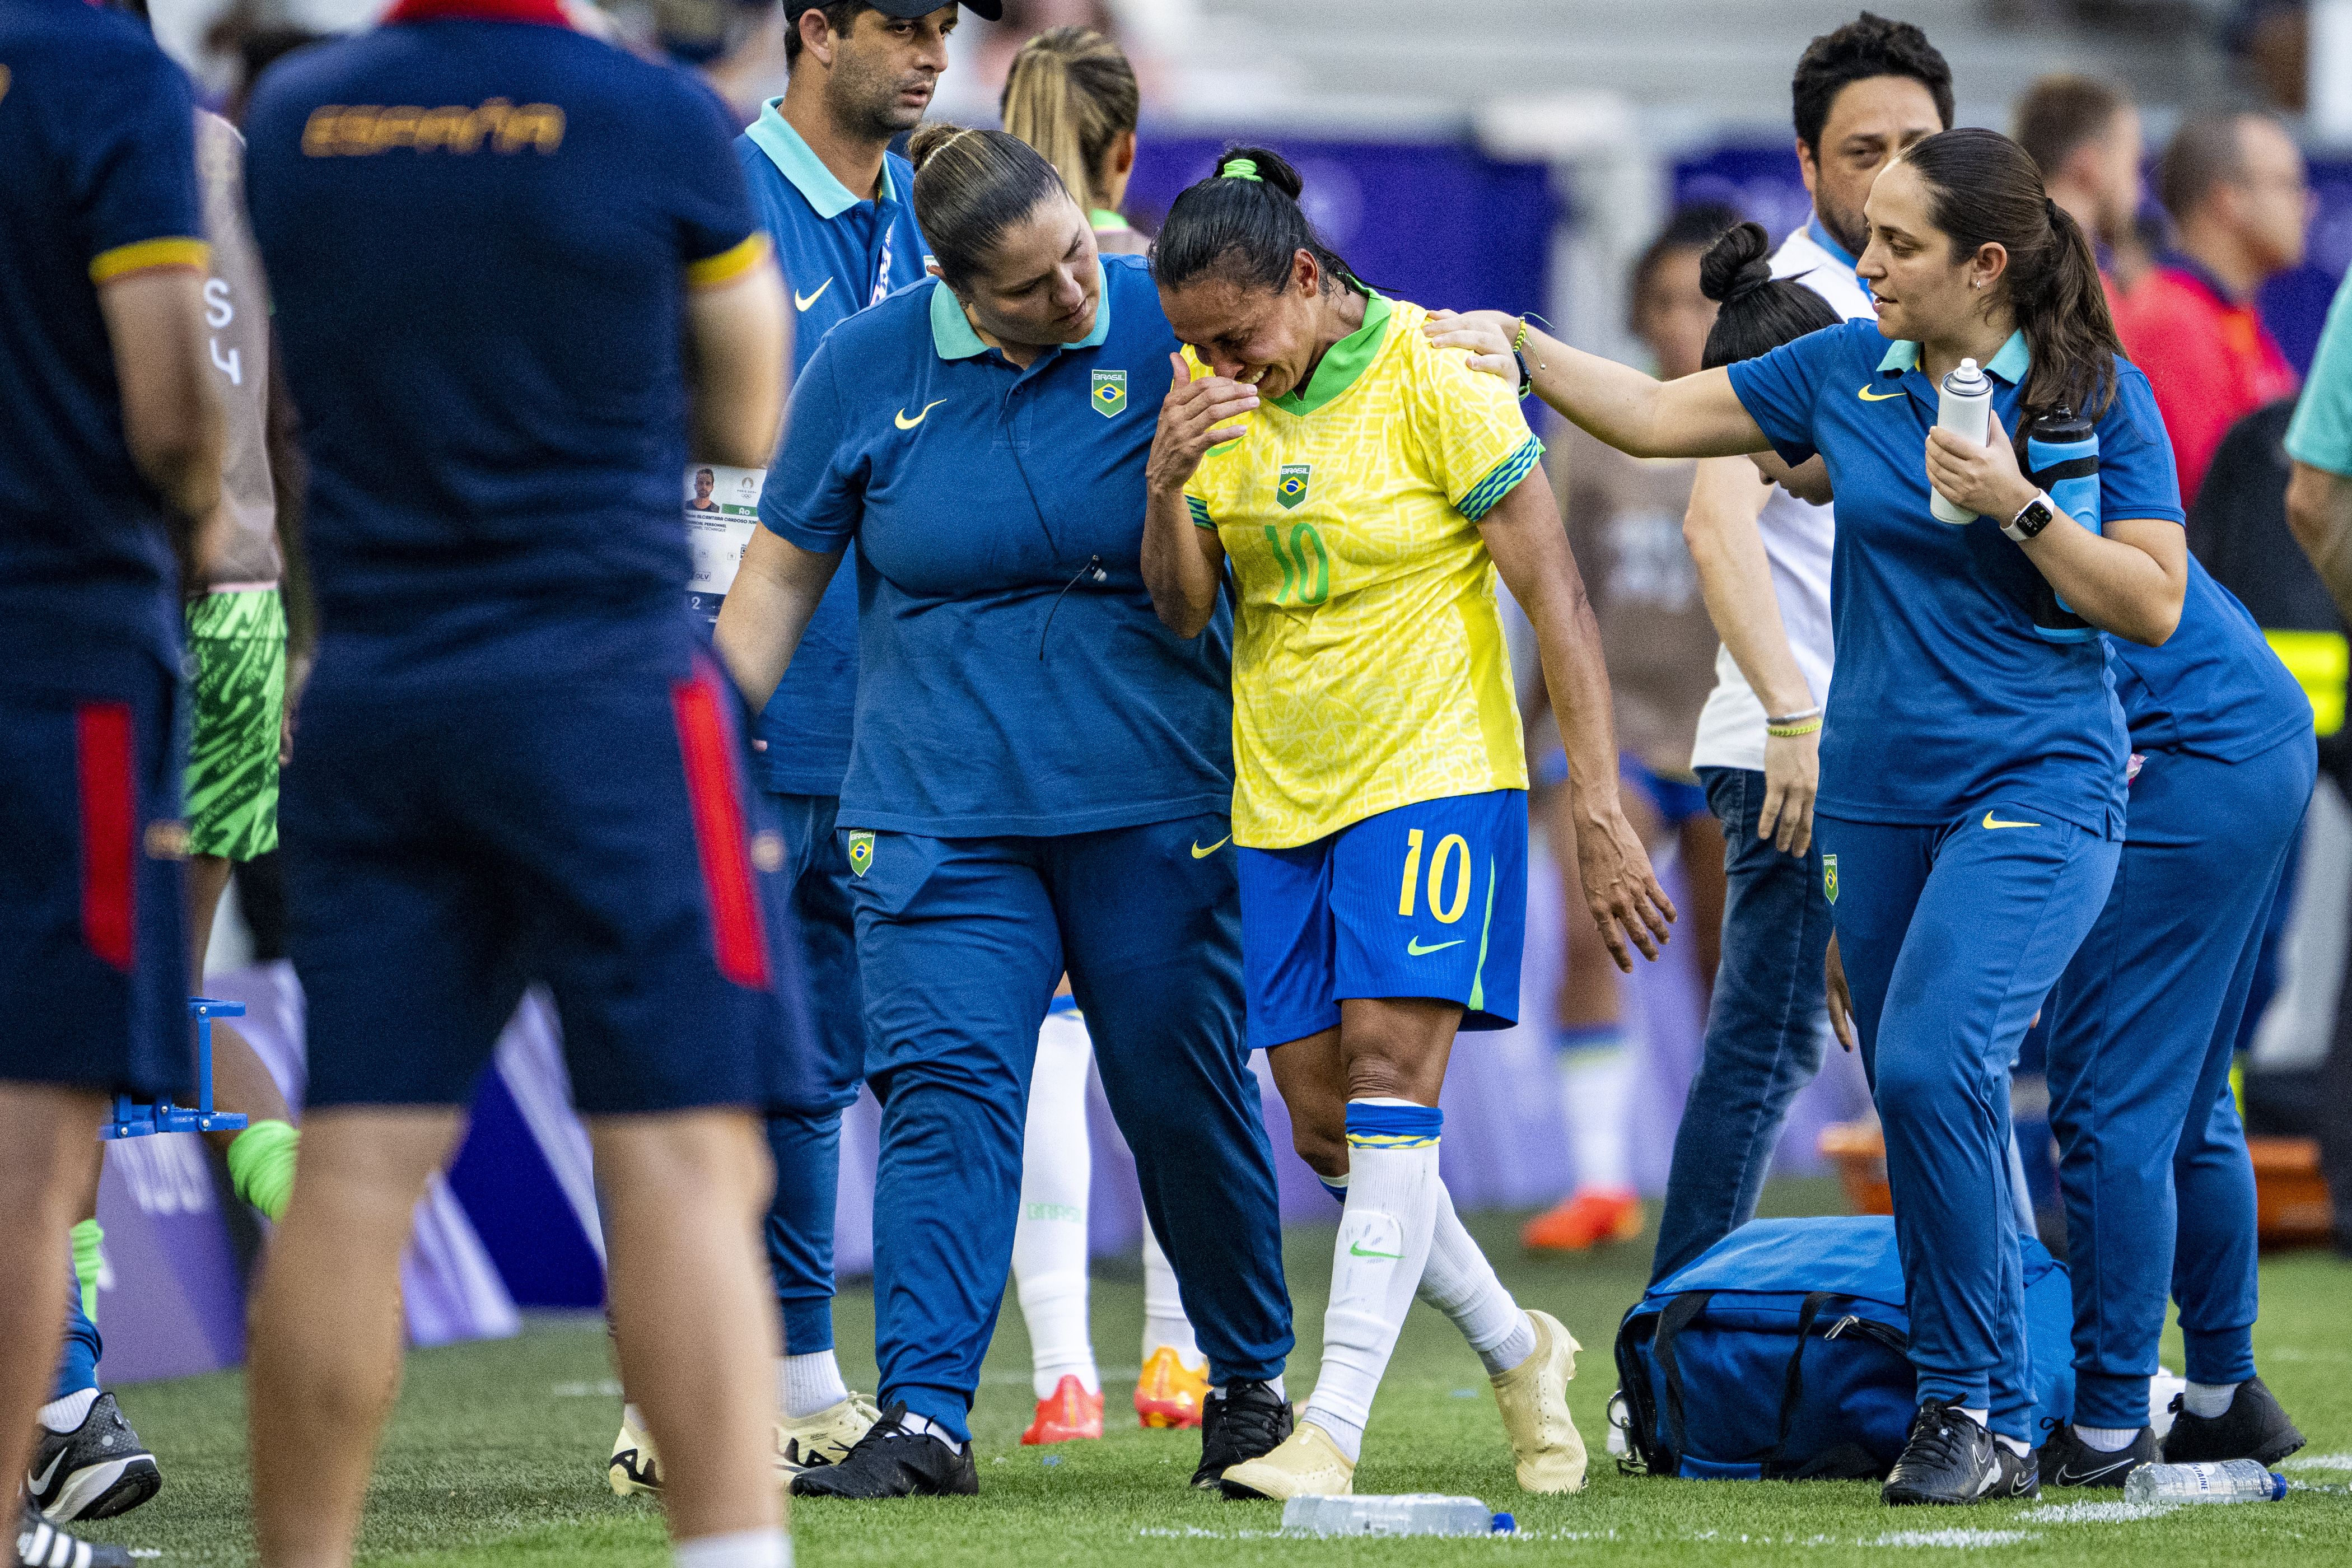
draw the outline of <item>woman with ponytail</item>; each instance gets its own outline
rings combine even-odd
[[[1565,1402],[1577,1344],[1558,1320],[1516,1304],[1456,1216],[1438,1171],[1441,1089],[1457,1030],[1505,1028],[1516,1020],[1526,896],[1528,772],[1494,584],[1498,572],[1533,624],[1566,747],[1587,900],[1621,965],[1630,942],[1653,958],[1674,913],[1618,801],[1616,746],[1598,635],[1532,436],[1513,394],[1425,339],[1421,308],[1378,296],[1319,237],[1298,207],[1299,176],[1271,151],[1236,147],[1176,200],[1152,254],[1167,318],[1183,341],[1149,463],[1143,570],[1162,621],[1189,639],[1223,614],[1229,566],[1236,595],[1234,808],[1251,1045],[1267,1047],[1299,1152],[1343,1205],[1320,1374],[1296,1432],[1271,1454],[1223,1472],[1227,1496],[1276,1498],[1350,1492],[1370,1408],[1405,1312],[1417,1294],[1452,1317],[1489,1373],[1523,1489],[1564,1493],[1584,1485],[1586,1454]]]
[[[1878,319],[1817,331],[1759,356],[1664,384],[1489,313],[1444,322],[1438,341],[1468,348],[1500,371],[1517,342],[1545,400],[1596,436],[1642,456],[1772,453],[1792,465],[1821,456],[1838,504],[1832,595],[1836,663],[1822,733],[1816,835],[1858,1035],[1884,1125],[1921,1408],[1884,1492],[1888,1503],[1959,1503],[2030,1492],[2035,1485],[2017,1219],[2007,1194],[2009,1064],[2025,1030],[2106,902],[2123,838],[2126,738],[2095,627],[2151,647],[2173,635],[2190,578],[2171,453],[2145,377],[2120,357],[2088,244],[2016,144],[1988,130],[1958,129],[1923,139],[1879,174],[1864,208],[1870,235],[1857,271],[1873,293]],[[2026,426],[2062,409],[2087,423],[2097,442],[2095,483],[2058,506],[2020,465]],[[1993,417],[1987,444],[1937,427],[1939,384],[1966,361],[1990,378]],[[1937,495],[1975,518],[1955,527],[1929,510]],[[1725,306],[1725,332],[1759,295]],[[2083,625],[2076,637],[2052,613],[2057,600]],[[1822,721],[1797,714],[1790,733]]]
[[[1117,43],[1092,29],[1066,26],[1030,37],[1014,56],[999,105],[1004,130],[1031,145],[1056,169],[1069,193],[1085,205],[1101,253],[1141,254],[1150,243],[1131,227],[1120,211],[1135,163],[1140,94],[1134,70]]]

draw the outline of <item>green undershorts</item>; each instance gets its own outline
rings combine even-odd
[[[246,861],[272,850],[278,843],[280,730],[286,692],[287,628],[279,593],[271,588],[205,595],[187,609],[189,648],[195,670],[194,720],[185,784],[189,853]]]

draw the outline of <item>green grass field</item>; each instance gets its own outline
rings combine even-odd
[[[1228,1504],[1183,1485],[1198,1458],[1197,1434],[1140,1432],[1125,1415],[1141,1322],[1139,1268],[1097,1276],[1094,1331],[1114,1418],[1106,1440],[1039,1450],[1017,1446],[1030,1412],[1027,1339],[1008,1304],[976,1410],[982,1496],[877,1504],[802,1503],[792,1517],[802,1565],[973,1563],[1380,1563],[1578,1560],[1675,1568],[1789,1562],[1827,1567],[1973,1549],[1973,1556],[2044,1564],[2352,1563],[2352,1266],[2315,1252],[2269,1261],[2257,1346],[2266,1377],[2312,1440],[2290,1479],[2334,1491],[2297,1490],[2284,1501],[2129,1518],[2112,1491],[2080,1500],[1948,1510],[1887,1510],[1866,1484],[1685,1483],[1622,1477],[1601,1453],[1613,1324],[1643,1286],[1649,1239],[1584,1260],[1533,1261],[1517,1251],[1515,1215],[1480,1215],[1472,1224],[1521,1301],[1556,1312],[1586,1345],[1571,1402],[1595,1458],[1590,1489],[1572,1498],[1520,1495],[1479,1364],[1441,1317],[1417,1306],[1406,1327],[1368,1435],[1360,1490],[1469,1493],[1517,1515],[1521,1534],[1495,1540],[1321,1541],[1282,1538],[1274,1504]],[[520,1339],[415,1353],[379,1468],[362,1551],[371,1562],[443,1565],[653,1564],[663,1550],[656,1510],[612,1496],[602,1474],[618,1409],[600,1321],[566,1316],[536,1319]],[[165,1564],[249,1562],[241,1381],[224,1374],[125,1389],[121,1403],[165,1468],[165,1490],[142,1511],[110,1523],[105,1538],[158,1551]],[[1288,1271],[1299,1314],[1293,1395],[1313,1377],[1333,1232],[1303,1226],[1289,1235]],[[871,1297],[862,1287],[844,1293],[836,1321],[853,1384],[872,1389]],[[1830,1183],[1789,1182],[1769,1194],[1768,1213],[1826,1212],[1838,1206]]]

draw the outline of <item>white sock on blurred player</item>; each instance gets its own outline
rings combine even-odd
[[[1148,1224],[1143,1228],[1142,1246],[1145,1317],[1140,1354],[1146,1363],[1159,1349],[1172,1348],[1184,1366],[1197,1369],[1205,1362],[1181,1303],[1176,1275]]]
[[[1092,1166],[1085,1108],[1091,1042],[1078,1014],[1065,1011],[1048,1015],[1040,1030],[1025,1122],[1021,1206],[1013,1240],[1013,1268],[1021,1310],[1032,1341],[1034,1396],[1044,1400],[1066,1375],[1076,1375],[1089,1394],[1101,1387],[1088,1334],[1087,1209]]]
[[[791,1541],[782,1529],[759,1529],[706,1536],[676,1542],[671,1558],[675,1568],[791,1568],[793,1558]]]
[[[1570,1131],[1577,1189],[1624,1190],[1632,1187],[1627,1133],[1632,1054],[1628,1034],[1619,1024],[1559,1030],[1556,1063],[1564,1117]]]

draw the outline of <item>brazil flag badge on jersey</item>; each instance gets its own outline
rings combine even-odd
[[[1128,397],[1127,372],[1123,369],[1110,370],[1095,370],[1092,374],[1091,399],[1096,411],[1107,418],[1115,416],[1126,408]]]
[[[1824,854],[1823,859],[1824,891],[1826,899],[1832,904],[1836,902],[1839,891],[1839,875],[1837,856],[1833,854]]]
[[[1311,464],[1285,464],[1279,470],[1276,500],[1285,510],[1296,508],[1307,499],[1311,472]]]
[[[876,835],[870,831],[853,831],[847,835],[847,854],[854,872],[861,877],[869,869],[873,860]]]

